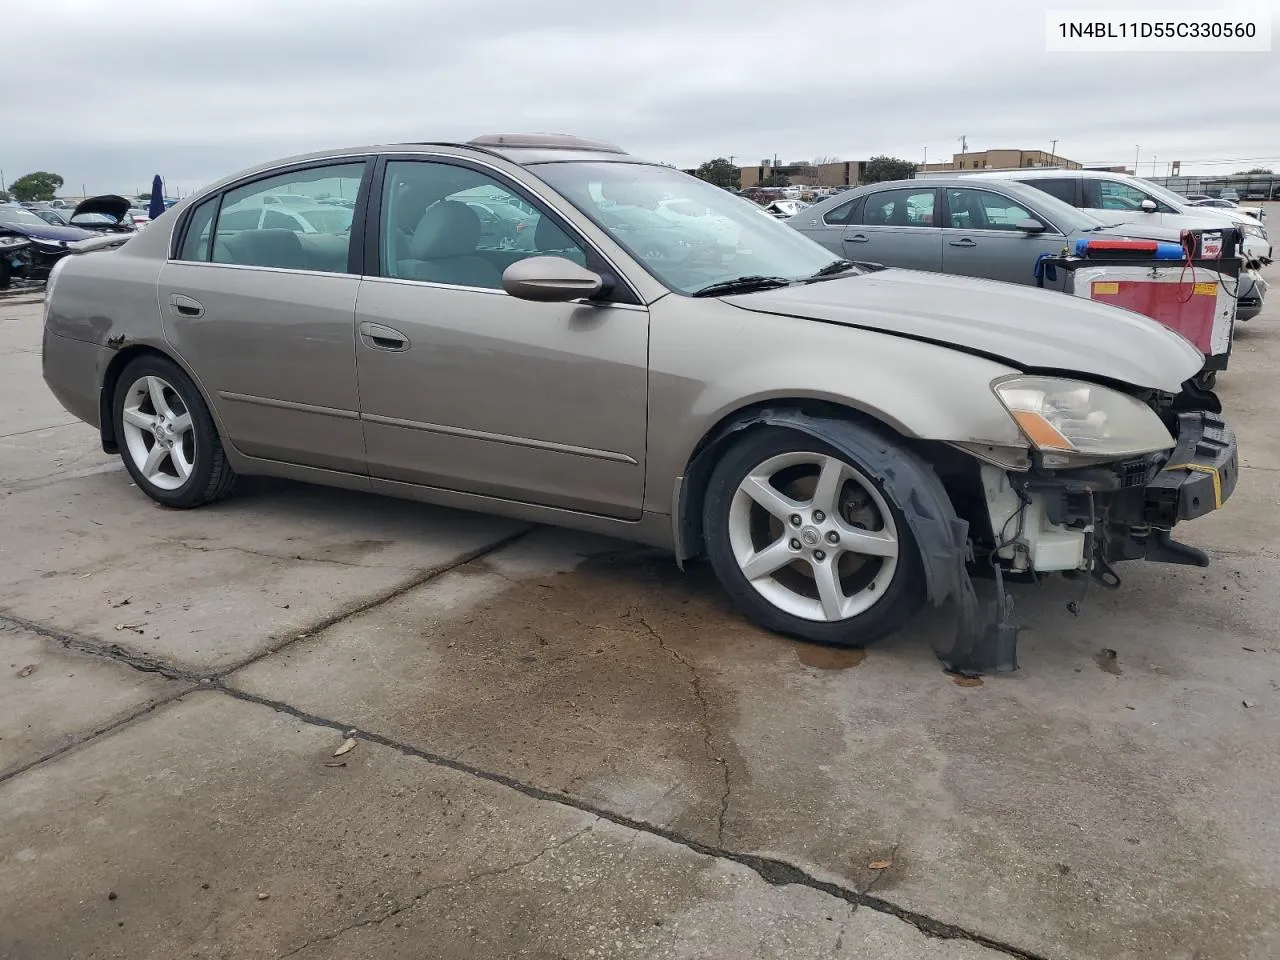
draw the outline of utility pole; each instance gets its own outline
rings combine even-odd
[[[1140,145],[1135,145],[1135,154],[1134,175],[1137,176],[1138,174],[1138,168]]]
[[[1051,142],[1051,149],[1050,154],[1051,158],[1056,158],[1056,145],[1059,139],[1052,139]]]
[[[1155,177],[1156,175],[1157,158],[1153,153],[1152,170],[1152,176]],[[1136,176],[1136,170],[1135,173]]]
[[[923,159],[922,164],[922,168],[927,166],[927,144],[924,148]]]

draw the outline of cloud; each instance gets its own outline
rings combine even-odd
[[[748,0],[718,5],[662,0],[637,4],[503,0],[191,0],[181,5],[149,0],[41,0],[41,42],[11,42],[6,52],[7,74],[27,78],[21,103],[10,97],[3,109],[0,163],[9,179],[35,168],[56,170],[67,179],[67,192],[145,189],[155,171],[186,191],[253,163],[318,148],[404,140],[463,139],[485,132],[548,130],[610,139],[641,155],[687,166],[721,154],[749,163],[776,154],[785,162],[823,154],[859,159],[878,153],[939,160],[958,150],[962,133],[971,147],[1049,148],[1084,162],[1131,162],[1137,143],[1145,160],[1275,157],[1280,170],[1280,134],[1270,120],[1280,64],[1271,54],[1046,54],[1043,1],[988,0],[961,5],[934,0],[873,4],[865,0]]]

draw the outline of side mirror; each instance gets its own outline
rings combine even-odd
[[[1140,208],[1143,212],[1150,213],[1157,212],[1158,206],[1155,201],[1148,198],[1140,202]]]
[[[594,296],[604,288],[604,280],[600,275],[560,256],[533,256],[512,263],[502,274],[502,287],[509,295],[525,300],[540,302],[562,302]]]
[[[1044,223],[1036,219],[1028,218],[1016,222],[1015,228],[1023,232],[1031,234],[1039,233],[1045,231],[1046,227]]]

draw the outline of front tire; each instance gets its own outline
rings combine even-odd
[[[703,531],[708,556],[722,586],[745,616],[766,629],[822,644],[858,649],[903,626],[923,596],[923,570],[914,536],[891,494],[860,464],[828,444],[798,432],[770,428],[750,432],[723,457],[712,472],[704,500]]]
[[[207,406],[193,382],[173,361],[158,355],[145,355],[129,363],[117,381],[112,406],[115,435],[124,463],[139,488],[156,502],[175,508],[197,507],[220,499],[229,493],[236,476],[227,460]]]

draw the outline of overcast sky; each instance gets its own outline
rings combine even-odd
[[[1146,175],[1152,162],[1240,159],[1242,163],[1197,167],[1200,172],[1226,172],[1258,164],[1280,170],[1280,54],[1046,54],[1044,10],[1108,5],[1047,0],[723,0],[607,0],[28,0],[8,10],[4,63],[8,94],[0,102],[0,164],[7,181],[37,168],[62,174],[68,194],[145,190],[156,171],[184,193],[251,164],[317,148],[426,139],[467,139],[481,132],[565,131],[615,141],[634,153],[686,167],[721,154],[749,164],[776,153],[782,162],[826,156],[857,160],[884,152],[917,161],[949,159],[964,133],[970,148],[1048,148],[1056,137],[1058,154],[1088,163],[1132,163],[1137,144]],[[1129,0],[1126,6],[1209,8],[1215,0]],[[1280,0],[1263,2],[1280,24]]]

